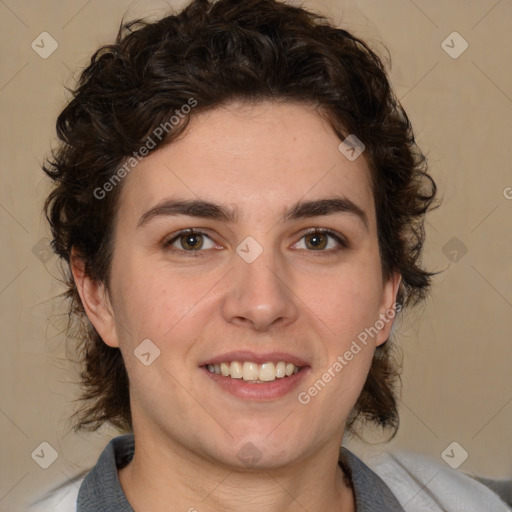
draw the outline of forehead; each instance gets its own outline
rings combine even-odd
[[[334,195],[343,195],[364,209],[371,223],[374,216],[373,199],[369,169],[363,156],[351,161],[339,150],[340,140],[328,122],[310,106],[297,103],[264,102],[256,104],[236,103],[221,107],[193,116],[188,127],[180,138],[154,151],[142,160],[125,179],[119,209],[142,211],[171,196],[205,199],[230,206],[241,220],[254,216],[261,220],[267,215],[278,214],[286,207],[298,200],[324,198]]]

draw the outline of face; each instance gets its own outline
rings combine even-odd
[[[271,102],[254,105],[234,104],[195,116],[181,139],[151,153],[125,178],[116,220],[109,300],[99,293],[94,300],[82,293],[89,317],[107,344],[120,347],[128,373],[135,435],[151,436],[184,452],[239,468],[247,463],[246,455],[263,468],[273,468],[309,457],[325,445],[340,445],[346,420],[364,384],[376,346],[387,339],[392,322],[379,321],[393,307],[399,278],[383,279],[377,239],[375,211],[369,172],[364,155],[351,162],[337,149],[341,141],[317,112],[305,105]],[[221,367],[236,376],[241,367],[243,378],[212,374],[207,364],[241,362]],[[282,362],[302,367],[298,373],[282,377]],[[362,342],[361,332],[376,326],[379,332]]]

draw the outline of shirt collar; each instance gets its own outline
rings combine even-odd
[[[100,510],[104,512],[134,512],[127,500],[119,481],[117,470],[127,465],[133,457],[135,447],[134,434],[128,434],[112,439],[102,453],[97,463],[81,484],[77,501],[77,512],[96,512]],[[377,505],[380,512],[405,512],[385,482],[348,449],[342,447],[340,451],[340,465],[351,480],[354,488],[357,512],[371,512],[376,510]]]
[[[341,447],[339,461],[341,467],[351,480],[354,490],[356,505],[356,512],[373,512],[378,508],[379,512],[404,512],[404,510],[386,483],[363,462],[354,454],[344,447]]]
[[[83,481],[80,487],[77,500],[77,512],[134,512],[126,498],[120,484],[117,471],[129,463],[134,453],[135,445],[133,433],[114,438],[110,441],[100,456],[95,466]]]

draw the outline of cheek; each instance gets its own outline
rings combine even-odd
[[[125,262],[122,268],[118,267],[117,284],[115,291],[116,300],[116,318],[121,328],[120,337],[124,345],[136,345],[146,338],[153,339],[159,346],[172,338],[174,334],[189,324],[191,319],[200,311],[203,303],[208,301],[208,291],[213,288],[218,277],[211,275],[184,275],[163,266],[150,265],[146,262],[134,260]]]
[[[307,307],[316,314],[325,326],[328,332],[343,340],[356,336],[364,329],[374,324],[378,317],[382,291],[382,281],[379,267],[375,265],[348,265],[332,274],[321,276],[302,276],[300,286],[302,291],[300,295]]]

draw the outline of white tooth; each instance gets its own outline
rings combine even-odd
[[[223,362],[223,363],[220,364],[221,374],[226,377],[229,376],[229,368],[228,364],[227,364]]]
[[[279,378],[296,374],[300,368],[291,363],[281,361],[277,363],[267,362],[261,365],[248,361],[242,362],[234,361],[232,362],[224,362],[217,364],[208,364],[207,369],[212,373],[238,379],[242,379],[246,381],[258,382],[269,382]]]
[[[258,364],[251,362],[244,362],[243,367],[243,378],[245,381],[254,380],[258,380],[259,376],[259,371]]]
[[[276,378],[282,378],[286,376],[286,363],[281,361],[277,363],[275,368],[276,374]]]
[[[236,361],[232,361],[234,362],[231,362],[230,372],[231,378],[241,379],[243,375],[243,368],[241,363]]]
[[[276,376],[275,366],[273,362],[268,362],[261,365],[259,371],[259,380],[264,381],[271,381],[275,380]]]

